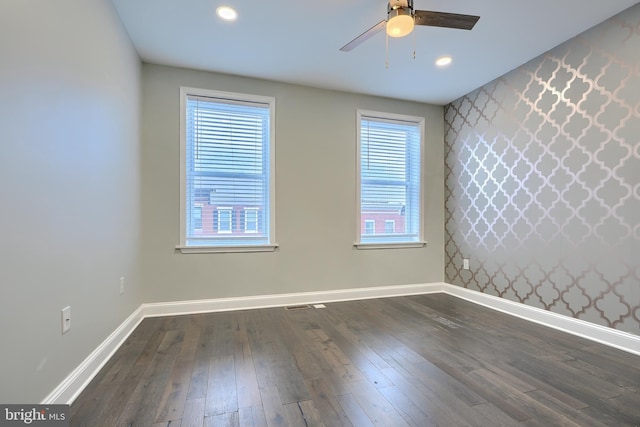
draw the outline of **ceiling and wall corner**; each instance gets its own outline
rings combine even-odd
[[[445,111],[446,141],[446,279],[451,283],[635,334],[640,333],[640,159],[640,6],[637,5],[506,75],[451,103]],[[470,259],[470,270],[463,270],[463,258]]]

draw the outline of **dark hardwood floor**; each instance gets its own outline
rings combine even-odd
[[[145,319],[71,407],[71,426],[345,426],[581,426],[640,426],[640,357],[546,328],[443,294],[333,303],[322,309],[287,310],[279,308]]]

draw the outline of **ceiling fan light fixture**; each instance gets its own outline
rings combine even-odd
[[[388,36],[393,37],[403,37],[411,33],[414,28],[414,18],[411,12],[411,9],[399,7],[395,9],[390,10],[388,14],[388,19],[386,25],[386,31]]]

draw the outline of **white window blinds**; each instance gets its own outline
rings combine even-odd
[[[271,167],[272,143],[271,120],[273,109],[272,102],[236,97],[208,92],[204,94],[191,92],[183,94],[184,116],[184,210],[185,246],[250,246],[271,244],[271,226],[272,206],[271,193],[273,172]]]
[[[423,128],[423,119],[379,113],[359,113],[359,163],[358,167],[359,179],[359,229],[358,244],[384,244],[417,243],[422,240],[421,164]],[[377,225],[373,231],[371,224]]]

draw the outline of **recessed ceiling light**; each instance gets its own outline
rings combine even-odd
[[[216,9],[216,11],[217,15],[222,19],[229,21],[232,21],[237,19],[238,15],[237,11],[234,9],[228,6],[221,6]]]
[[[439,67],[444,67],[448,65],[452,62],[452,58],[449,56],[445,56],[438,58],[435,63]]]

